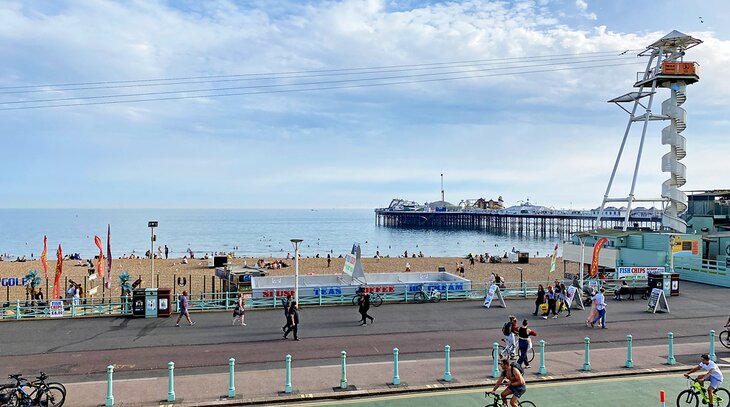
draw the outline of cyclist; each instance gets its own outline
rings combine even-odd
[[[509,405],[513,407],[517,407],[519,402],[519,398],[526,392],[526,383],[519,369],[512,365],[508,359],[502,359],[501,362],[502,373],[495,384],[491,392],[495,392],[500,385],[504,384],[508,386],[501,394],[502,401],[505,407],[507,404],[507,396],[512,395]]]
[[[516,353],[515,338],[515,334],[518,330],[518,326],[516,317],[512,315],[509,316],[509,321],[504,324],[502,329],[502,333],[505,337],[505,348],[509,353],[511,358],[514,359]]]
[[[723,375],[719,368],[710,358],[708,354],[703,354],[701,357],[701,361],[698,366],[695,367],[683,375],[688,378],[690,374],[702,369],[706,371],[705,375],[698,376],[697,379],[702,383],[709,378],[710,384],[707,389],[708,391],[709,407],[713,406],[713,400],[714,391],[719,387],[723,380]]]

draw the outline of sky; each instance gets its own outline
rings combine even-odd
[[[701,81],[687,88],[687,176],[686,190],[728,188],[730,139],[727,135],[730,85],[723,75],[730,59],[730,4],[722,0],[698,2],[689,9],[686,1],[547,1],[275,1],[1,1],[0,7],[0,135],[3,153],[0,162],[0,208],[373,208],[386,206],[393,197],[428,202],[440,199],[440,174],[444,174],[445,199],[456,204],[463,199],[503,197],[508,206],[524,200],[554,208],[594,208],[600,204],[629,115],[605,101],[632,91],[637,71],[643,71],[646,61],[637,52],[674,29],[704,40],[684,57],[700,64]],[[657,198],[667,174],[661,172],[661,158],[670,148],[661,144],[662,121],[649,124],[637,185],[636,197]],[[627,196],[640,133],[635,125],[611,195]],[[140,98],[169,98],[157,101],[90,104],[86,103],[133,100],[106,96],[169,92]],[[200,77],[200,83],[156,86],[149,80]],[[95,83],[99,89],[78,90],[56,84]],[[77,104],[52,108],[26,108],[46,104]],[[462,71],[439,77],[436,68]],[[654,111],[669,93],[660,89]],[[351,70],[374,67],[365,75]]]

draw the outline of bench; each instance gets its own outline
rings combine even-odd
[[[641,299],[645,300],[648,299],[648,295],[650,291],[650,287],[626,286],[621,286],[619,289],[619,295],[623,298],[628,295],[628,300],[634,300],[634,294],[641,294]],[[618,297],[615,299],[620,300]]]

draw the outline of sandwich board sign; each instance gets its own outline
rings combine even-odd
[[[54,300],[50,301],[49,309],[49,313],[50,317],[63,317],[64,308],[62,300]]]
[[[573,304],[578,305],[574,308],[584,310],[585,308],[583,304],[581,292],[574,286],[567,287],[566,299],[569,308],[573,308]]]
[[[660,288],[653,288],[650,295],[649,299],[647,312],[653,313],[666,311],[668,314],[670,311],[667,300],[664,294],[664,291]]]
[[[490,308],[494,298],[497,298],[501,307],[506,308],[506,305],[498,285],[492,284],[489,289],[484,301],[484,308]]]

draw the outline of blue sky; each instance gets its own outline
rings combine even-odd
[[[605,101],[630,91],[639,64],[596,69],[574,70],[371,87],[220,97],[197,97],[181,100],[20,110],[0,110],[2,145],[0,207],[143,208],[368,208],[386,205],[394,197],[430,202],[439,198],[439,174],[444,173],[447,200],[503,196],[508,205],[526,199],[551,207],[587,207],[599,205],[626,122],[626,113]],[[674,29],[696,36],[706,42],[688,52],[687,58],[700,62],[702,80],[688,89],[688,148],[688,189],[727,187],[728,164],[718,153],[730,150],[727,115],[730,86],[723,73],[730,61],[729,5],[722,1],[699,2],[689,10],[686,1],[608,1],[512,1],[508,2],[368,1],[246,2],[216,1],[91,1],[25,2],[8,0],[0,3],[0,87],[47,84],[321,70],[601,52],[642,48]],[[660,172],[660,158],[668,149],[659,142],[662,123],[651,123],[636,194],[655,198],[666,175]],[[0,94],[0,109],[12,101],[79,96],[75,93],[50,87],[36,94]],[[627,160],[615,189],[625,195],[632,163]],[[143,88],[106,91],[115,93],[149,91]]]

